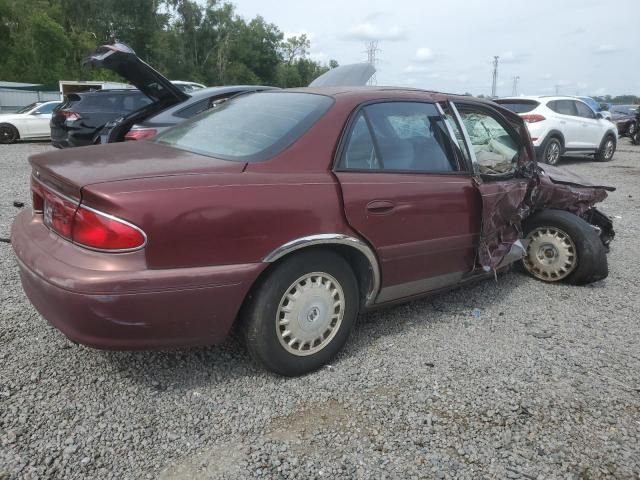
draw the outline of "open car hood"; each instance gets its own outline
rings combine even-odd
[[[331,87],[354,86],[364,86],[374,74],[377,71],[373,65],[366,63],[359,63],[340,66],[330,70],[317,78],[309,84],[309,87]]]
[[[114,72],[127,80],[155,102],[162,103],[165,107],[187,100],[189,96],[173,84],[169,80],[138,57],[130,47],[122,43],[115,43],[111,45],[104,45],[99,48],[82,62],[83,66],[88,66],[94,68],[105,68]]]

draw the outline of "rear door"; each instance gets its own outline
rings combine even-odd
[[[360,109],[351,121],[339,155],[336,172],[342,188],[345,212],[349,224],[374,246],[381,262],[382,288],[377,301],[382,302],[413,295],[453,284],[474,268],[477,240],[480,229],[480,197],[473,184],[469,163],[465,160],[463,150],[451,133],[451,125],[446,122],[438,105],[418,102],[381,102],[367,105]]]

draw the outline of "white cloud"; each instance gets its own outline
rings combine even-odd
[[[425,73],[429,71],[429,68],[425,66],[408,65],[404,70],[404,73]]]
[[[314,61],[322,63],[328,63],[330,59],[330,55],[324,52],[315,52],[309,54],[309,58]]]
[[[597,89],[596,89],[594,93],[596,96],[600,96],[604,95],[608,93],[606,87],[601,87]]]
[[[552,74],[548,73],[546,73],[540,77],[544,80],[550,80],[552,78]]]
[[[397,26],[393,26],[387,29],[383,29],[369,22],[365,22],[353,26],[348,31],[347,38],[355,40],[366,41],[384,40],[387,41],[397,41],[405,38],[404,32]]]
[[[314,33],[303,29],[300,30],[296,32],[284,32],[284,38],[287,39],[295,36],[296,37],[301,37],[302,35],[306,35],[309,40],[313,40],[315,36]]]
[[[462,83],[466,83],[468,80],[468,76],[464,74],[460,74],[456,76],[456,80],[457,80]]]
[[[612,54],[618,52],[619,48],[612,44],[601,44],[596,47],[593,51],[593,53],[597,54],[604,55]]]
[[[434,55],[431,49],[427,47],[421,47],[416,50],[415,57],[415,61],[420,62],[430,62],[434,60]]]
[[[508,51],[503,53],[500,57],[499,62],[504,64],[508,64],[521,63],[525,61],[530,57],[530,53],[520,52]]]

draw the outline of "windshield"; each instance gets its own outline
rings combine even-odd
[[[636,112],[638,108],[638,106],[630,105],[620,105],[616,106],[612,106],[609,110],[613,113],[628,115],[635,115]]]
[[[17,111],[18,114],[21,114],[26,113],[35,108],[40,104],[43,102],[36,102],[29,105],[28,105]]]
[[[294,142],[318,120],[333,104],[333,98],[322,95],[286,92],[261,92],[241,96],[223,103],[155,137],[154,141],[177,148],[222,159],[251,162],[265,160],[279,153]]]

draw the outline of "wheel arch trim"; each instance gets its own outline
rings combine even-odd
[[[336,245],[340,245],[350,247],[358,251],[363,254],[369,263],[371,270],[372,279],[371,286],[366,296],[365,306],[369,306],[373,304],[379,292],[381,283],[380,282],[381,277],[379,263],[373,250],[363,241],[359,239],[348,235],[335,233],[328,234],[318,234],[301,237],[288,242],[275,249],[263,258],[263,262],[268,263],[273,263],[291,253],[308,247],[325,245],[329,246]]]

